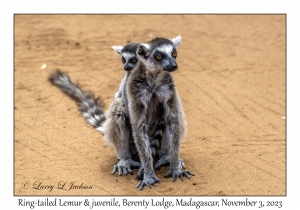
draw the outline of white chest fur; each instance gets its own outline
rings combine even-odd
[[[159,102],[163,102],[167,101],[170,97],[172,93],[172,92],[170,89],[170,85],[167,81],[166,83],[166,76],[170,73],[159,70],[157,73],[150,72],[145,82],[146,82],[146,87],[144,91],[144,94],[142,94],[146,97],[144,98],[147,103],[151,102],[151,100],[153,96],[157,98],[158,98]]]

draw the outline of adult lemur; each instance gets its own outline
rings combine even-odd
[[[120,46],[113,46],[113,49],[118,53],[119,53],[125,70],[127,71],[120,85],[119,91],[115,94],[115,98],[116,102],[111,105],[116,107],[109,110],[115,110],[117,106],[124,109],[122,105],[124,104],[125,110],[123,113],[126,120],[128,116],[128,100],[126,88],[128,79],[132,69],[136,66],[138,62],[138,58],[136,54],[137,49],[139,45],[138,43],[132,43],[124,47]],[[137,148],[131,143],[133,142],[132,135],[130,135],[132,132],[130,123],[128,121],[120,120],[115,119],[119,117],[113,113],[115,112],[107,112],[108,117],[104,125],[106,132],[104,136],[108,142],[115,142],[115,144],[119,144],[123,145],[128,143],[127,139],[129,138],[131,154],[136,154],[132,151],[133,147],[135,149]],[[160,147],[161,141],[163,136],[163,132],[165,127],[163,122],[161,120],[156,126],[156,130],[149,138],[151,154],[154,158],[156,152]],[[155,165],[155,169],[158,170],[163,166],[166,166],[170,164],[170,159],[168,155],[158,161]],[[124,166],[129,164],[126,162],[128,158],[119,159],[119,163],[114,167],[113,174],[119,169],[119,175],[122,174],[122,169],[118,164]],[[115,136],[115,126],[125,129],[121,133],[120,135]],[[144,170],[142,166],[137,175],[139,179],[143,180],[143,172]],[[180,165],[183,170],[185,167],[183,160],[180,159]],[[116,121],[122,121],[118,125],[114,125]],[[114,140],[119,138],[122,143],[117,142]],[[124,145],[125,151],[127,151],[127,147]],[[128,135],[129,130],[130,134]]]
[[[173,79],[170,73],[174,71],[178,68],[176,61],[177,54],[176,50],[180,43],[181,36],[172,39],[156,38],[145,44],[138,45],[137,54],[140,62],[136,66],[131,72],[128,78],[127,83],[126,91],[128,98],[128,109],[135,144],[137,148],[144,172],[143,179],[137,186],[140,190],[145,186],[155,185],[159,180],[156,176],[153,169],[153,162],[152,153],[150,147],[151,143],[149,137],[153,136],[160,127],[163,126],[163,138],[161,139],[159,163],[170,163],[169,171],[165,175],[166,178],[172,176],[175,182],[178,176],[182,181],[185,175],[188,179],[190,175],[194,175],[189,171],[182,171],[181,161],[179,157],[180,144],[185,134],[185,125],[184,114],[179,96],[175,87]]]

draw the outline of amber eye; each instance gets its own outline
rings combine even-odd
[[[138,61],[136,59],[132,59],[131,61],[132,63],[136,63]]]
[[[157,56],[156,54],[156,58],[157,60],[161,60],[162,59],[162,55],[158,54]]]
[[[177,52],[173,52],[172,55],[173,57],[177,57]]]
[[[125,63],[126,61],[126,59],[122,57],[122,63]]]

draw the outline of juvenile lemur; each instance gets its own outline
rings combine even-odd
[[[127,71],[122,81],[119,89],[115,96],[115,100],[114,100],[105,114],[103,110],[103,104],[100,98],[95,98],[92,93],[82,90],[78,85],[74,84],[66,74],[58,70],[49,77],[50,82],[57,86],[65,93],[76,101],[83,117],[97,130],[102,134],[103,134],[108,144],[110,144],[115,147],[118,159],[117,164],[113,167],[112,175],[119,171],[119,175],[123,175],[132,174],[132,169],[140,167],[141,163],[132,160],[132,156],[138,154],[131,134],[131,126],[129,120],[128,111],[125,106],[127,99],[125,90],[126,82],[128,75]],[[137,64],[136,50],[139,45],[138,43],[131,43],[123,47],[121,46],[113,47],[117,52],[121,54],[124,65],[124,70],[129,71]]]
[[[131,72],[127,79],[126,92],[128,99],[128,112],[135,144],[142,164],[143,174],[143,179],[137,186],[140,190],[145,186],[155,185],[159,180],[156,176],[153,169],[153,162],[150,137],[154,136],[158,130],[163,130],[160,148],[158,164],[165,165],[170,165],[169,171],[165,175],[166,178],[172,176],[175,182],[178,176],[182,181],[184,176],[189,178],[189,175],[194,175],[189,171],[183,171],[179,154],[180,144],[185,134],[185,125],[184,114],[180,100],[172,77],[170,73],[174,71],[178,68],[176,61],[177,54],[176,50],[181,41],[181,36],[172,39],[160,38],[156,38],[145,44],[138,45],[137,54],[139,61],[135,68]]]
[[[132,156],[137,154],[137,150],[133,140],[131,127],[129,119],[128,110],[128,103],[127,94],[125,90],[126,88],[127,80],[131,70],[135,67],[138,62],[136,51],[139,45],[138,43],[132,43],[123,47],[121,46],[115,46],[111,47],[121,56],[122,63],[124,64],[124,69],[126,72],[125,77],[123,78],[118,91],[115,95],[115,99],[106,113],[107,119],[103,124],[104,132],[104,137],[107,143],[114,146],[118,157],[118,161],[113,170],[112,175],[119,171],[119,175],[127,175],[128,173],[133,174],[131,169],[140,167],[140,163],[132,160]]]

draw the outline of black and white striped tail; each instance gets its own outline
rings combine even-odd
[[[150,137],[150,149],[151,147],[152,156],[155,156],[155,154],[160,145],[162,139],[163,131],[165,127],[163,122],[161,121],[160,121],[157,126],[157,130],[155,134],[153,135],[155,136]]]
[[[49,81],[53,84],[57,86],[65,93],[76,101],[79,107],[79,109],[83,117],[97,130],[102,134],[104,135],[104,131],[103,124],[106,119],[103,110],[103,103],[100,98],[95,98],[92,93],[82,91],[77,85],[72,82],[68,75],[58,70],[56,72],[49,77]]]

